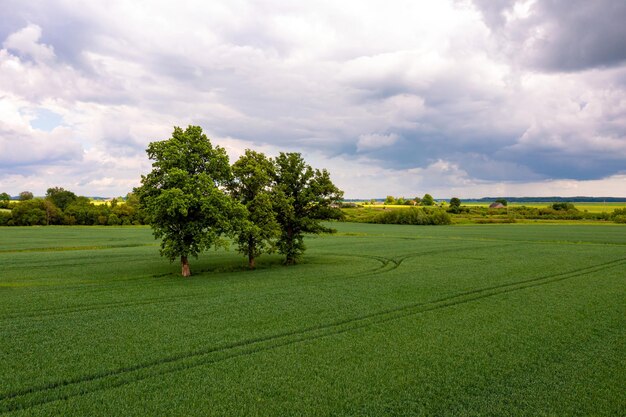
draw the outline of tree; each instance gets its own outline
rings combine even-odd
[[[433,198],[430,194],[425,194],[422,198],[421,200],[421,204],[425,206],[433,206],[435,203]]]
[[[575,207],[573,203],[567,202],[556,202],[558,203],[553,203],[551,206],[552,209],[556,211],[578,211]]]
[[[199,126],[190,126],[185,130],[175,126],[171,139],[149,143],[147,153],[152,162],[152,171],[141,178],[141,186],[134,190],[143,206],[148,214],[155,238],[161,238],[161,255],[173,260],[180,256],[182,274],[185,278],[191,275],[188,258],[192,256],[197,257],[203,250],[226,244],[221,236],[232,231],[234,222],[243,216],[243,211],[240,205],[224,192],[223,188],[232,177],[228,157],[225,150],[217,145],[215,148]]]
[[[495,200],[495,203],[500,203],[504,206],[508,206],[508,202],[507,200],[503,198],[500,198]]]
[[[14,207],[11,213],[13,224],[18,226],[37,225],[46,225],[57,222],[59,218],[59,210],[50,202],[43,199],[37,198],[24,201]]]
[[[66,190],[60,187],[47,188],[46,198],[54,203],[55,206],[62,210],[65,210],[67,206],[76,200],[77,196],[73,192]]]
[[[238,252],[248,255],[249,269],[255,269],[255,259],[263,253],[273,251],[275,244],[274,242],[279,235],[280,231],[273,208],[271,192],[270,188],[275,172],[273,163],[263,154],[248,149],[232,167],[233,179],[229,185],[232,196],[246,208],[246,221],[240,223],[241,226],[237,233]]]
[[[341,212],[337,207],[344,193],[331,182],[328,170],[314,170],[311,166],[307,165],[299,153],[282,153],[274,159],[275,168],[274,187],[274,202],[281,233],[278,243],[279,252],[285,255],[285,265],[295,264],[306,248],[303,242],[305,232],[316,234],[333,232],[334,230],[321,224],[321,220],[326,220],[340,218]]]
[[[461,201],[459,198],[455,197],[454,197],[450,199],[450,203],[449,204],[452,209],[452,207],[459,208],[461,205]]]
[[[0,208],[9,208],[10,199],[10,195],[8,193],[4,192],[2,193],[0,193]]]
[[[21,201],[25,201],[30,200],[34,198],[33,193],[29,191],[23,191],[19,193],[19,200]]]
[[[393,205],[395,203],[395,199],[394,196],[388,195],[385,200],[384,203],[384,204]]]

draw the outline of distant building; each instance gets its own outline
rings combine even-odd
[[[501,203],[497,202],[496,202],[489,204],[489,208],[494,209],[499,209],[506,208],[506,206]]]

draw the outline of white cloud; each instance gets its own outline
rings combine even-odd
[[[360,135],[357,144],[357,151],[362,152],[369,151],[381,148],[390,146],[396,143],[400,138],[397,134],[378,134],[374,133],[372,134],[368,134]]]
[[[31,24],[18,31],[8,36],[6,40],[3,43],[3,48],[15,50],[22,54],[29,56],[36,61],[41,62],[47,62],[52,60],[55,56],[53,47],[39,43],[40,37],[41,39],[42,29],[38,25]]]
[[[274,155],[279,151],[301,151],[319,167],[328,167],[349,196],[400,194],[447,194],[447,190],[489,194],[490,188],[522,192],[524,182],[537,187],[536,195],[553,186],[601,181],[609,185],[626,162],[626,69],[623,65],[565,74],[528,70],[508,49],[528,27],[553,28],[535,21],[539,9],[552,21],[555,14],[531,1],[484,2],[482,9],[456,0],[433,2],[403,0],[391,3],[382,0],[298,3],[278,1],[188,2],[185,6],[157,0],[148,8],[133,1],[77,3],[70,1],[53,1],[38,5],[37,14],[26,2],[7,12],[20,28],[5,37],[0,50],[0,129],[6,131],[1,140],[5,168],[0,174],[0,187],[21,187],[18,183],[37,185],[41,175],[52,185],[62,185],[81,193],[124,194],[150,168],[144,150],[149,141],[168,138],[174,125],[198,124],[234,157],[248,146]],[[39,108],[60,115],[64,124],[48,133],[29,128]],[[14,145],[17,136],[27,152],[16,152]],[[504,35],[510,35],[512,44],[501,41]],[[575,19],[568,15],[568,25],[575,27]]]

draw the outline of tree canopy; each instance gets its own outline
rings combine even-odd
[[[3,192],[1,193],[0,194],[0,208],[8,208],[9,206],[10,200],[10,196],[8,193],[4,192]]]
[[[55,206],[64,211],[68,205],[75,201],[77,197],[76,194],[61,187],[53,187],[47,189],[46,198],[53,202]]]
[[[19,193],[19,200],[21,201],[25,201],[33,199],[34,197],[33,193],[29,191],[23,191]]]
[[[253,269],[255,265],[255,259],[263,253],[274,251],[275,241],[279,234],[279,228],[273,208],[271,186],[275,173],[274,164],[262,153],[256,152],[249,149],[232,165],[233,177],[229,185],[230,194],[246,208],[246,221],[241,222],[237,235],[238,250],[248,256],[249,268]]]
[[[431,206],[435,204],[433,197],[429,194],[425,194],[422,198],[421,200],[421,204],[424,206]]]
[[[281,233],[278,243],[279,252],[285,255],[285,264],[295,264],[305,249],[303,240],[305,232],[315,234],[332,232],[334,230],[323,225],[320,221],[340,218],[342,212],[336,207],[342,198],[343,192],[334,185],[327,170],[315,170],[307,164],[299,153],[281,153],[275,159],[274,198],[278,222],[281,229]]]
[[[222,235],[235,229],[234,224],[243,218],[243,209],[222,190],[231,180],[231,171],[226,151],[221,147],[212,145],[210,141],[199,126],[190,126],[184,130],[176,126],[170,139],[150,143],[147,149],[148,156],[152,161],[152,171],[141,178],[141,186],[135,190],[149,216],[155,238],[161,238],[161,254],[172,261],[180,256],[182,276],[190,276],[191,272],[188,260],[189,256],[197,257],[203,250],[223,244]]]

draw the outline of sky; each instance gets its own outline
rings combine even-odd
[[[315,168],[327,168],[347,198],[414,197],[429,193],[437,198],[499,196],[626,196],[626,0],[358,0],[277,1],[217,0],[145,1],[0,0],[0,191],[15,195],[26,189],[42,196],[49,187],[59,186],[88,196],[120,196],[132,190],[152,167],[145,150],[149,142],[170,138],[174,126],[200,125],[215,144],[226,148],[233,163],[247,147],[274,156],[281,152],[299,152]]]

